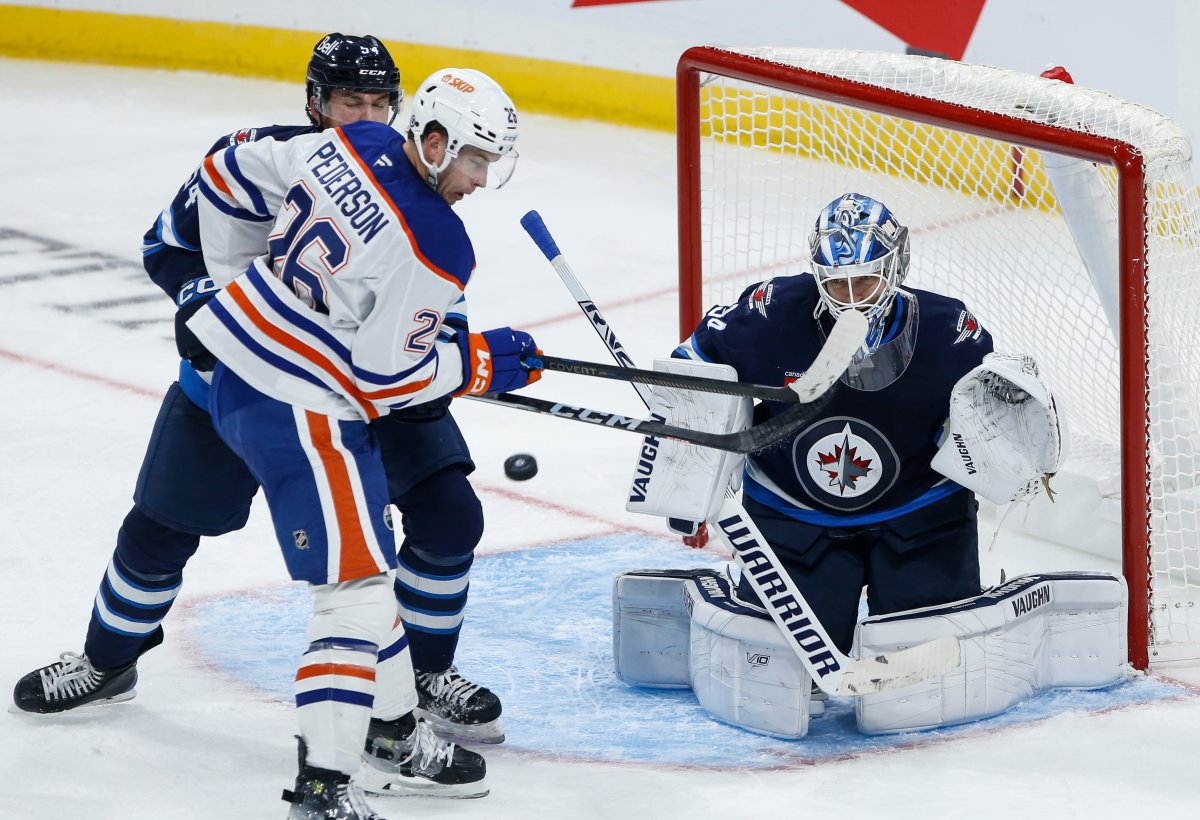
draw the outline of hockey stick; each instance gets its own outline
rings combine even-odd
[[[831,389],[847,366],[853,353],[861,346],[866,330],[866,320],[859,312],[850,311],[839,317],[817,357],[801,377],[790,387],[781,389],[794,404],[767,420],[741,431],[726,433],[703,432],[666,424],[662,421],[624,417],[613,413],[505,393],[470,397],[483,401],[607,427],[672,438],[699,445],[744,454],[759,451],[785,438],[813,420],[832,396]],[[710,392],[729,392],[712,390],[708,379],[699,379]],[[711,380],[712,385],[739,384]],[[538,359],[530,357],[529,362],[533,365]],[[654,371],[637,371],[653,375]]]
[[[625,430],[643,435],[671,438],[707,447],[743,454],[759,451],[791,435],[814,419],[824,403],[795,404],[768,420],[738,432],[716,433],[694,430],[667,424],[663,421],[627,417],[614,413],[508,393],[466,396],[474,400],[533,412],[618,430]]]
[[[530,211],[523,216],[520,223],[554,268],[562,281],[617,363],[624,367],[634,367],[633,362],[602,315],[594,304],[562,254],[537,211]],[[651,403],[651,392],[644,386],[634,382],[633,386],[648,410]]]
[[[948,636],[910,647],[861,659],[849,657],[837,648],[757,527],[734,496],[727,495],[717,518],[713,523],[743,568],[743,574],[818,686],[833,696],[863,695],[898,688],[946,673],[958,665],[960,652],[957,637]]]
[[[623,381],[639,384],[689,389],[705,392],[754,398],[791,403],[802,401],[799,391],[790,386],[776,387],[733,381],[725,381],[701,377],[576,360],[542,354],[537,356],[527,357],[524,361],[532,367],[551,371]],[[793,385],[801,383],[797,380]]]
[[[949,637],[867,659],[851,659],[837,649],[780,563],[774,552],[732,493],[728,492],[715,525],[743,567],[744,573],[789,643],[821,690],[837,696],[860,694],[896,688],[947,672],[959,663],[959,647],[956,639]],[[574,275],[538,214],[531,210],[520,222],[549,260],[618,363],[633,366],[612,330]],[[633,385],[649,408],[649,394],[635,381]]]

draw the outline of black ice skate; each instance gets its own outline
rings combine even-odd
[[[504,731],[499,719],[502,709],[500,701],[493,691],[463,678],[453,665],[444,671],[435,673],[415,671],[416,684],[419,700],[416,714],[426,719],[439,734],[466,741],[485,743],[501,743],[504,739]]]
[[[94,666],[87,656],[68,652],[61,654],[59,661],[24,675],[14,687],[14,705],[22,711],[44,714],[62,712],[83,706],[95,706],[126,701],[135,697],[137,657],[133,662],[114,668],[102,668]],[[137,658],[163,643],[164,635],[162,628],[158,627],[146,637],[139,649]]]
[[[418,795],[453,798],[474,798],[486,796],[489,790],[485,782],[486,766],[483,757],[439,738],[428,723],[410,714],[393,721],[371,720],[361,770],[355,779],[368,794],[397,796]]]
[[[137,678],[136,662],[114,669],[101,669],[93,666],[86,656],[65,651],[59,661],[24,675],[17,683],[14,690],[14,705],[22,711],[45,714],[61,712],[88,705],[99,705],[129,700],[134,697]]]
[[[360,788],[351,782],[350,776],[342,772],[309,766],[306,762],[307,747],[303,739],[298,736],[300,769],[293,791],[283,790],[282,799],[292,805],[288,815],[289,820],[384,820],[367,805]]]

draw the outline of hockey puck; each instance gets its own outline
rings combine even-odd
[[[510,479],[516,481],[525,481],[535,476],[538,471],[537,461],[531,454],[514,454],[504,461],[504,473]]]

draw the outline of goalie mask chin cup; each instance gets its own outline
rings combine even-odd
[[[387,48],[374,36],[361,37],[334,32],[324,36],[314,47],[306,72],[306,111],[314,125],[319,125],[321,116],[326,115],[330,96],[334,89],[368,93],[387,93],[391,113],[388,123],[394,121],[403,98],[403,92],[400,87],[400,73]],[[312,109],[311,100],[317,98],[317,110]]]
[[[883,203],[861,194],[847,193],[827,205],[818,216],[809,244],[813,273],[816,280],[822,306],[835,317],[846,310],[861,310],[867,318],[870,328],[860,356],[865,357],[875,352],[882,340],[895,293],[907,274],[910,256],[908,229],[901,224]]]
[[[410,138],[419,144],[431,128],[439,128],[446,133],[447,149],[441,163],[435,166],[424,159],[423,152],[417,151],[428,172],[431,186],[436,185],[437,175],[445,170],[465,146],[471,146],[490,155],[487,188],[501,188],[511,177],[517,161],[518,118],[515,105],[498,83],[483,73],[472,69],[446,68],[435,72],[423,82],[414,95],[408,129]]]
[[[882,342],[879,336],[873,336],[868,339],[872,349],[868,355],[861,347],[855,354],[842,379],[849,387],[866,392],[882,390],[894,382],[905,372],[915,350],[919,308],[915,296],[902,290],[898,290],[894,300],[894,310],[886,313],[880,326],[881,331],[891,326],[891,315],[898,314],[895,321],[900,323],[899,327]]]

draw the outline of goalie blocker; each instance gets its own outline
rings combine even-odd
[[[1101,573],[1059,573],[1020,577],[981,595],[952,604],[866,619],[855,634],[859,658],[879,655],[947,636],[959,639],[962,661],[949,672],[906,687],[856,697],[856,715],[860,731],[869,734],[904,732],[973,721],[996,715],[1051,688],[1101,688],[1121,681],[1126,669],[1125,623],[1127,596],[1124,578]],[[616,675],[629,684],[655,688],[692,688],[701,706],[712,718],[756,733],[790,739],[805,737],[813,713],[810,675],[764,612],[739,600],[732,582],[712,569],[689,570],[633,570],[615,576],[613,590],[613,654]]]
[[[672,528],[679,527],[674,521],[699,522],[711,518],[719,509],[727,487],[739,488],[745,456],[698,446],[677,440],[646,436],[643,442],[630,484],[626,506],[628,511],[661,516],[672,520]],[[749,398],[660,386],[653,389],[649,408],[651,418],[694,430],[725,433],[747,429],[751,423],[752,403]],[[683,359],[659,359],[654,361],[654,371],[702,377],[724,381],[736,381],[736,370],[730,366]]]

